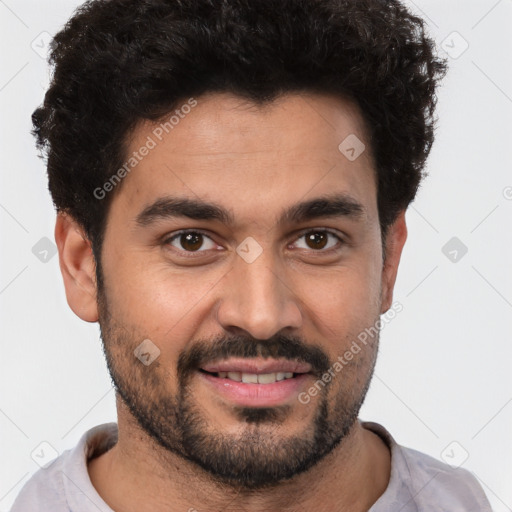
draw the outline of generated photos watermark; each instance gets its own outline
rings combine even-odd
[[[151,135],[149,135],[143,145],[129,157],[119,169],[100,187],[95,188],[93,192],[94,197],[99,200],[103,199],[145,158],[163,139],[165,135],[170,133],[191,110],[197,105],[197,101],[193,98],[189,98],[187,102],[178,109],[164,122],[155,127]]]
[[[311,397],[315,396],[330,382],[337,377],[337,376],[354,358],[358,354],[362,351],[363,346],[366,346],[369,340],[375,338],[385,325],[389,324],[403,309],[403,305],[397,301],[391,307],[388,311],[377,320],[374,324],[358,334],[357,340],[353,340],[351,346],[343,354],[338,356],[337,359],[327,371],[306,391],[299,393],[298,400],[301,404],[307,404],[311,401]]]

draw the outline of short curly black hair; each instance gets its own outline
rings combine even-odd
[[[397,0],[89,0],[80,7],[51,43],[50,63],[53,67],[53,77],[42,106],[36,109],[32,117],[38,147],[47,158],[49,188],[57,211],[69,213],[83,228],[98,260],[112,193],[100,201],[93,194],[125,161],[127,136],[140,120],[159,120],[185,99],[209,92],[229,92],[259,104],[269,103],[286,92],[307,92],[335,94],[356,102],[370,131],[369,137],[377,175],[379,220],[383,236],[400,211],[406,208],[415,197],[434,138],[436,89],[447,68],[446,61],[436,55],[434,43],[426,32],[423,20],[413,14]]]

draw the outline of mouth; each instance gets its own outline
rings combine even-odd
[[[302,374],[290,372],[263,373],[259,374],[255,373],[250,373],[235,371],[207,372],[203,370],[199,370],[205,373],[208,373],[213,376],[218,378],[231,380],[237,382],[242,382],[247,384],[251,383],[256,384],[270,384],[287,379],[290,379]]]
[[[202,366],[199,370],[199,375],[215,394],[231,404],[247,407],[269,407],[282,405],[292,402],[311,375],[311,368],[310,364],[293,361],[281,360],[232,359]]]

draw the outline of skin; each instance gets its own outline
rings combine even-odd
[[[100,322],[111,337],[111,351],[118,373],[128,379],[134,364],[133,348],[148,338],[161,350],[152,375],[166,375],[162,390],[173,396],[178,390],[177,363],[179,355],[198,340],[213,340],[228,333],[265,341],[279,333],[299,337],[306,344],[317,346],[333,361],[348,349],[354,339],[390,308],[401,252],[407,236],[404,211],[387,231],[385,261],[378,218],[376,181],[371,151],[360,112],[351,102],[329,96],[312,94],[289,94],[262,108],[228,94],[212,94],[197,98],[198,105],[128,174],[114,194],[109,212],[101,257],[109,317],[102,316],[95,276],[95,263],[90,244],[79,225],[64,213],[58,215],[55,233],[68,302],[73,311],[86,322]],[[390,472],[390,452],[380,438],[355,422],[340,444],[305,472],[270,487],[252,491],[225,486],[197,465],[160,446],[139,424],[122,399],[117,395],[119,441],[111,450],[89,462],[88,468],[92,483],[109,506],[118,512],[190,510],[300,511],[367,511],[387,488]],[[232,404],[195,375],[188,384],[195,406],[208,423],[210,433],[223,432],[235,438],[250,428],[258,428],[263,437],[271,433],[278,441],[306,435],[320,404],[318,395],[305,405],[291,398],[279,424],[249,426],[237,414]],[[231,227],[217,220],[164,219],[148,226],[137,226],[136,216],[147,206],[165,194],[215,202],[231,212],[236,222]],[[349,194],[365,208],[361,217],[327,217],[294,224],[276,222],[284,209],[298,202],[335,193]],[[333,381],[324,395],[332,411],[339,397],[364,396],[374,366],[378,343],[374,339]],[[207,251],[192,259],[186,257],[178,239],[172,246],[161,239],[182,229],[198,229],[208,233]],[[305,229],[316,231],[330,228],[346,241],[329,254],[308,246],[299,232]],[[349,161],[337,147],[351,133],[366,143],[366,150],[354,161]],[[130,136],[128,154],[142,147],[156,125],[141,122]],[[248,237],[254,238],[263,249],[260,257],[248,264],[235,250]],[[306,391],[316,380],[310,375],[301,391]],[[329,238],[329,246],[336,246],[337,238]]]

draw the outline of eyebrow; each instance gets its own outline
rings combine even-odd
[[[232,227],[235,223],[234,216],[230,211],[215,203],[189,198],[166,196],[158,199],[137,215],[136,222],[140,227],[145,227],[158,221],[174,218],[185,218],[210,221],[215,220]],[[325,217],[334,218],[346,218],[357,220],[363,217],[366,211],[363,205],[348,194],[335,194],[337,195],[324,196],[295,204],[285,210],[278,218],[278,224],[294,224]]]

